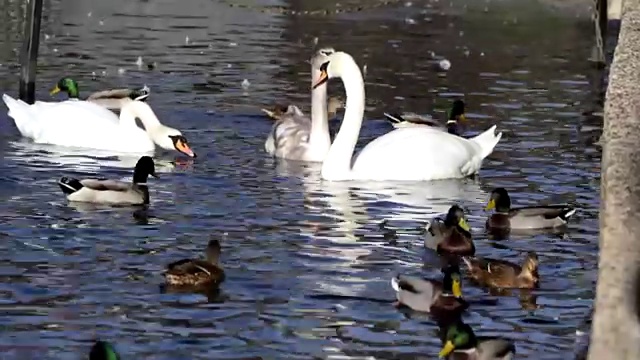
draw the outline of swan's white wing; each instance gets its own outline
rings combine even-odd
[[[483,159],[490,153],[500,137],[493,135],[495,127],[478,136],[487,139],[491,130],[491,136],[495,143],[484,142],[480,143],[472,139],[465,139],[442,131],[436,128],[424,126],[415,127],[396,129],[370,142],[358,155],[353,165],[352,172],[354,179],[382,180],[405,180],[414,181],[459,178],[471,175],[479,170]]]

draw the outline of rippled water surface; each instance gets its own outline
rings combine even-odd
[[[0,310],[2,359],[79,359],[96,337],[112,341],[125,359],[187,359],[436,358],[440,345],[434,324],[426,315],[394,309],[389,279],[398,272],[440,278],[436,255],[422,247],[421,227],[455,201],[468,208],[478,254],[520,262],[527,250],[536,250],[540,257],[541,288],[531,294],[494,295],[464,280],[464,292],[473,304],[465,318],[478,335],[501,335],[516,341],[519,359],[566,359],[573,350],[576,329],[589,314],[596,276],[600,151],[593,143],[598,138],[601,119],[582,115],[597,108],[598,92],[591,84],[595,73],[586,61],[591,46],[589,20],[564,13],[553,14],[526,1],[471,4],[423,1],[330,15],[299,15],[230,6],[222,1],[46,0],[37,94],[40,99],[50,99],[47,91],[63,74],[77,78],[84,93],[112,87],[149,85],[153,91],[149,101],[164,123],[181,129],[199,156],[194,162],[166,152],[155,153],[162,179],[152,179],[152,203],[149,213],[134,213],[134,209],[68,205],[54,182],[60,175],[130,177],[136,158],[119,158],[23,141],[3,109],[0,115],[0,197]],[[263,141],[272,124],[259,113],[259,106],[292,101],[309,111],[309,59],[316,36],[320,43],[351,52],[361,65],[367,65],[367,110],[360,145],[392,129],[382,119],[382,112],[392,110],[443,113],[452,97],[464,97],[475,132],[496,124],[505,134],[476,179],[433,183],[327,183],[320,180],[318,167],[274,161],[263,152]],[[493,186],[508,186],[516,203],[569,202],[581,207],[565,235],[522,236],[495,242],[483,235],[484,205]],[[227,278],[220,294],[181,294],[161,291],[161,271],[171,260],[200,255],[210,236],[221,239]],[[0,13],[0,88],[16,95],[22,11],[16,2],[7,0]],[[454,64],[446,76],[434,72],[434,64],[444,56]],[[272,3],[258,5],[284,5],[303,12],[314,2]],[[343,95],[342,84],[330,82],[330,93]],[[240,85],[245,78],[251,84],[246,92]],[[139,55],[145,64],[136,66]]]

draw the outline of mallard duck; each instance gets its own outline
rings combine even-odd
[[[114,180],[85,179],[81,180],[73,178],[63,177],[57,182],[69,201],[116,205],[138,205],[149,204],[149,194],[147,180],[149,175],[158,177],[155,173],[155,165],[151,157],[147,156],[143,156],[138,161],[134,170],[132,183]]]
[[[534,206],[513,208],[511,206],[511,199],[506,189],[502,188],[497,188],[492,191],[490,199],[485,209],[490,210],[495,209],[494,213],[490,215],[486,222],[486,228],[497,230],[516,229],[529,230],[551,228],[562,226],[567,224],[569,218],[575,213],[576,209],[567,204]]]
[[[443,282],[402,275],[398,275],[391,280],[392,287],[396,292],[397,301],[395,306],[404,305],[416,311],[428,312],[436,314],[449,313],[460,313],[468,307],[468,303],[462,298],[461,278],[458,266],[448,266],[443,269]]]
[[[461,100],[454,100],[448,113],[446,126],[444,126],[438,121],[429,116],[420,115],[413,113],[392,114],[388,113],[384,113],[384,115],[394,128],[399,128],[411,126],[429,126],[446,129],[450,133],[456,135],[461,136],[462,132],[461,124],[466,122],[465,109],[465,103]]]
[[[209,242],[205,251],[206,255],[206,260],[194,259],[185,259],[174,262],[168,265],[164,274],[167,285],[176,286],[191,286],[195,287],[208,286],[217,286],[224,281],[225,275],[223,270],[219,263],[219,259],[221,251],[221,247],[218,240],[212,239]]]
[[[442,328],[445,335],[443,341],[443,346],[441,350],[438,354],[439,358],[446,358],[450,360],[511,360],[516,351],[515,344],[511,341],[503,338],[495,337],[476,337],[471,327],[463,322],[460,318],[456,321],[448,324]]]
[[[465,219],[464,211],[459,205],[453,205],[449,210],[444,220],[435,217],[429,224],[425,240],[425,247],[431,247],[435,244],[438,254],[465,256],[471,256],[475,254],[475,246],[471,238],[470,228]]]
[[[279,104],[275,104],[271,109],[267,109],[263,108],[261,110],[272,120],[276,121],[280,119],[286,115],[294,114],[297,116],[304,116],[304,114],[297,106],[293,105],[286,106]],[[327,106],[328,112],[328,120],[334,119],[336,115],[338,110],[344,108],[344,102],[337,97],[329,97]]]
[[[145,101],[150,94],[150,88],[145,86],[140,89],[119,89],[107,90],[95,92],[88,96],[85,100],[99,105],[109,109],[121,109],[128,101]],[[76,81],[68,77],[61,78],[54,88],[50,91],[50,95],[54,95],[61,91],[66,92],[70,99],[80,99],[79,88]]]
[[[55,103],[37,101],[31,105],[4,94],[3,99],[9,109],[8,115],[14,119],[15,124],[22,136],[32,139],[35,143],[94,149],[119,153],[149,154],[154,152],[156,145],[168,150],[176,150],[190,157],[197,157],[190,147],[186,139],[179,130],[163,125],[146,102],[136,101],[126,102],[121,109],[119,116],[104,107],[90,102],[73,99]],[[144,130],[137,126],[136,117],[144,124]]]
[[[467,266],[471,277],[477,282],[482,285],[495,288],[537,288],[539,283],[539,278],[538,269],[539,261],[535,252],[529,252],[526,257],[521,266],[507,261],[487,258],[478,258],[464,257],[463,260]]]
[[[89,360],[120,360],[120,356],[109,342],[101,341],[97,341],[92,347],[89,354]]]

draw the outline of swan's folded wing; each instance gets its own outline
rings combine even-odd
[[[126,191],[132,188],[130,183],[114,180],[85,179],[80,181],[83,186],[93,190],[100,191]]]

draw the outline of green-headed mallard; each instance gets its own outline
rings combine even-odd
[[[89,360],[120,360],[120,356],[109,342],[101,341],[97,341],[92,347],[89,354]]]
[[[475,254],[475,248],[470,231],[470,228],[465,219],[464,211],[459,205],[453,205],[449,210],[444,220],[439,218],[435,218],[430,222],[425,239],[425,247],[431,247],[435,246],[438,254],[445,255],[471,256]]]
[[[471,327],[459,319],[441,328],[444,332],[443,347],[438,354],[439,358],[445,358],[451,360],[511,360],[516,351],[515,346],[513,342],[503,338],[493,337],[476,337]]]
[[[533,206],[512,208],[510,196],[505,188],[497,188],[492,191],[490,199],[485,209],[490,210],[495,209],[495,212],[488,217],[486,224],[487,229],[499,230],[518,229],[524,230],[545,229],[566,225],[569,218],[575,213],[576,209],[567,204]]]
[[[283,116],[288,115],[292,115],[304,117],[304,113],[295,105],[291,105],[287,106],[279,104],[275,104],[271,109],[262,108],[261,111],[265,113],[270,119],[275,121],[280,120]],[[327,105],[328,120],[332,120],[336,115],[338,110],[344,108],[344,102],[337,97],[329,97]]]
[[[85,100],[102,106],[109,109],[121,109],[128,101],[144,101],[149,97],[150,93],[149,87],[145,86],[143,88],[137,89],[119,89],[107,90],[95,92],[88,96]],[[51,95],[55,95],[59,92],[66,92],[70,99],[80,99],[79,88],[76,81],[68,77],[61,78],[54,88],[50,92]]]
[[[433,313],[435,315],[443,315],[449,313],[460,313],[468,307],[468,303],[462,298],[462,289],[460,272],[458,266],[448,266],[443,269],[443,282],[408,276],[398,275],[391,280],[392,287],[396,292],[397,301],[396,306],[403,305],[417,311]]]
[[[465,111],[465,103],[461,100],[454,100],[448,113],[446,126],[444,126],[438,121],[429,116],[420,115],[413,113],[392,114],[388,113],[384,113],[384,115],[394,128],[399,128],[413,126],[429,126],[446,129],[449,133],[460,136],[462,135],[461,123],[466,122]]]
[[[206,259],[185,259],[174,262],[168,265],[164,273],[166,284],[172,286],[182,286],[203,287],[201,286],[216,287],[225,280],[225,274],[219,263],[221,248],[219,241],[215,239],[209,241],[205,251],[206,255]]]
[[[539,281],[538,267],[539,261],[535,252],[529,252],[526,257],[521,266],[507,261],[487,258],[476,258],[464,257],[463,259],[468,268],[470,276],[477,282],[482,285],[495,288],[534,288],[538,287]]]
[[[114,205],[138,205],[149,204],[149,193],[147,181],[149,175],[158,177],[155,173],[155,165],[151,157],[147,156],[143,156],[138,161],[135,167],[133,175],[133,182],[130,183],[117,180],[79,179],[63,177],[57,182],[69,201],[83,202]]]

